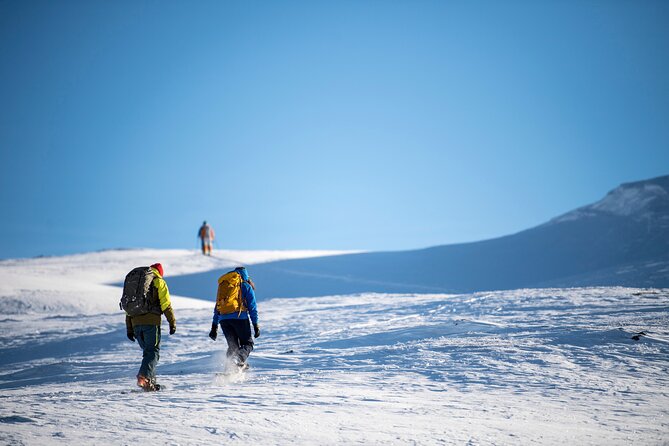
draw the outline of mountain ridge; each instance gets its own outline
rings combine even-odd
[[[640,218],[647,217],[651,214],[662,213],[669,214],[669,175],[646,180],[624,183],[607,193],[605,197],[594,203],[581,207],[550,220],[547,224],[592,216],[598,213],[610,214]]]

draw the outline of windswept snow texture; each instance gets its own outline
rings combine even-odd
[[[225,342],[209,340],[212,303],[174,297],[179,330],[172,336],[164,334],[158,373],[165,390],[158,393],[141,393],[133,385],[142,354],[137,345],[126,340],[122,312],[94,313],[95,305],[76,301],[95,301],[101,292],[141,256],[169,258],[167,273],[187,268],[178,262],[210,262],[183,252],[134,251],[103,253],[57,258],[0,262],[3,285],[0,301],[15,310],[0,319],[0,444],[242,444],[498,444],[665,444],[669,434],[669,290],[617,288],[530,289],[455,295],[435,294],[369,294],[264,300],[262,286],[258,290],[262,334],[250,359],[251,369],[242,376],[220,376]],[[13,306],[24,295],[32,299],[29,307]],[[33,288],[28,278],[33,275],[40,279]],[[19,298],[7,301],[7,293]]]

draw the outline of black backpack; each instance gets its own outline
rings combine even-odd
[[[154,273],[150,267],[138,267],[130,271],[125,278],[123,292],[119,306],[123,310],[131,317],[149,313],[161,314],[160,307],[154,295],[152,284],[154,277]]]

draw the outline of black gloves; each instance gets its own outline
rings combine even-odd
[[[130,341],[135,342],[135,337],[133,332],[129,331],[127,331],[127,337]]]
[[[176,331],[176,324],[172,325],[173,324],[170,324],[169,333],[171,335],[173,335]]]
[[[254,332],[254,337],[257,338],[260,336],[260,332],[259,327],[257,324],[253,324]]]

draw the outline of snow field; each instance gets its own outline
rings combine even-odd
[[[54,310],[42,311],[54,294],[48,283],[55,282],[67,295],[67,277],[79,279],[73,288],[90,286],[80,273],[87,268],[71,257],[25,261],[0,262],[0,276],[5,278],[0,302],[20,288],[34,294],[35,307],[15,309],[0,320],[0,444],[230,444],[243,441],[261,444],[602,444],[665,444],[669,431],[669,333],[668,290],[605,288],[519,290],[458,295],[388,294],[267,299],[259,283],[261,335],[250,358],[251,370],[240,376],[222,377],[225,341],[208,339],[213,303],[175,297],[178,332],[170,337],[164,328],[158,376],[166,391],[146,394],[133,386],[141,358],[140,348],[126,339],[121,311],[85,313],[89,307],[72,299]],[[109,261],[107,270],[123,276],[129,268],[152,260],[124,259],[122,251],[83,255],[83,264],[96,266]],[[13,281],[37,270],[46,279],[31,291],[29,282]],[[223,260],[205,258],[192,261],[212,262],[217,269]],[[106,283],[118,282],[118,278],[100,277]],[[114,305],[120,295],[115,288]],[[643,331],[638,341],[631,338]]]

